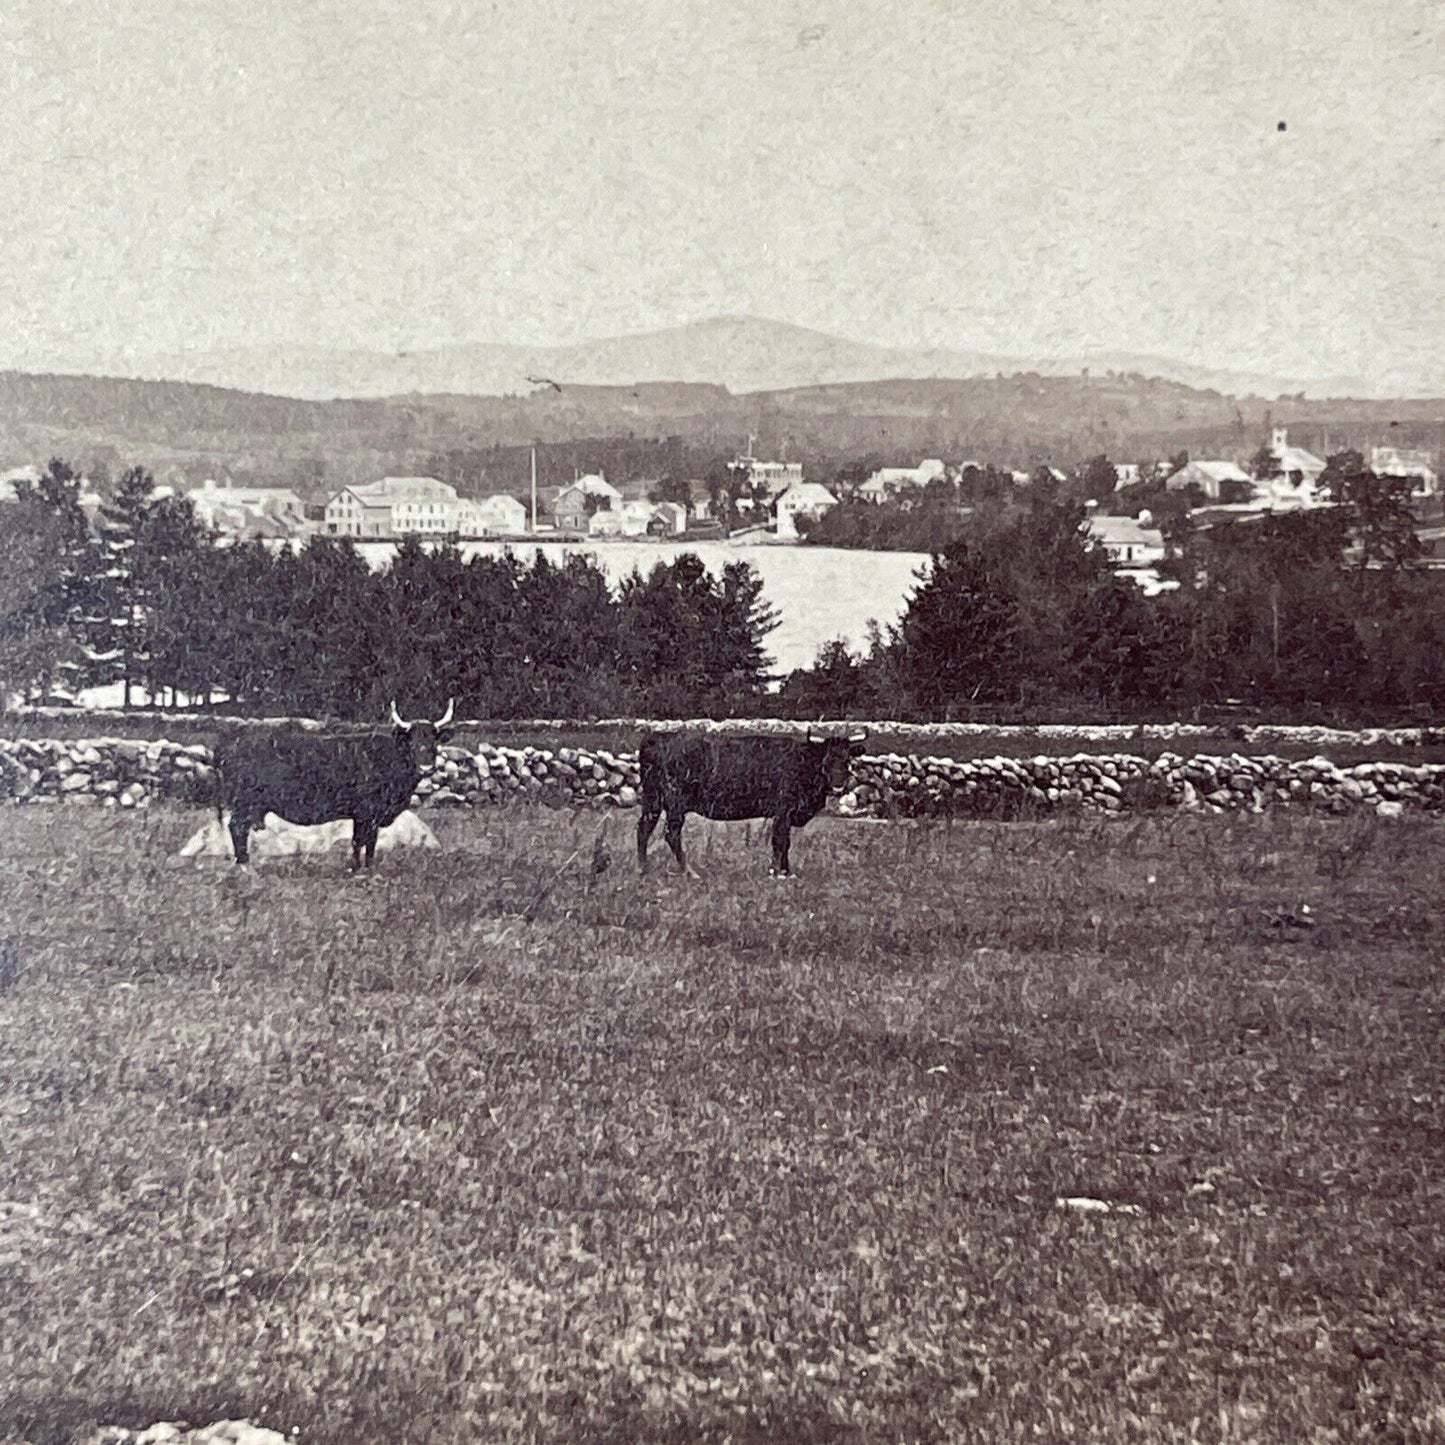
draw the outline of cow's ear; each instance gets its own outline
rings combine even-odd
[[[850,741],[848,747],[848,752],[850,757],[859,757],[864,754],[866,747],[865,741]]]
[[[449,742],[452,738],[454,734],[454,730],[448,726],[437,730],[436,738],[439,745]]]

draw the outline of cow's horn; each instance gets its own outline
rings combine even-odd
[[[434,724],[438,729],[447,726],[452,720],[454,713],[454,698],[450,699],[445,714]]]
[[[410,725],[406,723],[399,713],[393,699],[390,705],[390,709],[391,719],[394,725],[399,728],[408,728]]]
[[[868,735],[866,729],[848,734],[848,741],[853,742],[862,742],[866,741]]]

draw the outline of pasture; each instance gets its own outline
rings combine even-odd
[[[443,852],[385,855],[373,876],[346,877],[341,855],[239,869],[169,860],[203,815],[33,806],[0,815],[0,1440],[60,1445],[84,1425],[247,1414],[315,1445],[427,1445],[482,1441],[1421,1441],[1445,1438],[1445,1121],[1439,823],[1274,816],[911,825],[816,820],[795,839],[795,881],[768,880],[763,826],[688,824],[697,880],[634,872],[631,815],[516,807],[431,815]],[[1107,1213],[1058,1206],[1073,1195],[1134,1207]]]

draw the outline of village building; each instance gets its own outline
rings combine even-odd
[[[1172,492],[1183,492],[1193,485],[1207,502],[1247,502],[1253,497],[1255,488],[1254,479],[1234,462],[1223,460],[1192,460],[1166,478],[1166,489]]]
[[[32,464],[15,467],[0,474],[0,503],[17,501],[18,496],[17,483],[21,482],[38,483],[42,474],[40,468]]]
[[[763,461],[748,455],[738,457],[727,465],[736,478],[734,493],[748,490],[765,491],[770,501],[803,481],[802,463],[779,461]]]
[[[472,502],[476,530],[469,535],[521,535],[528,531],[528,509],[519,499],[504,493],[500,493]]]
[[[551,512],[554,526],[558,531],[590,532],[592,518],[600,512],[620,510],[623,495],[600,474],[587,474],[562,490],[552,503]]]
[[[1388,446],[1371,447],[1369,461],[1370,470],[1377,476],[1410,481],[1412,485],[1412,496],[1422,499],[1436,496],[1439,489],[1438,476],[1432,464],[1432,454],[1425,450],[1411,450]]]
[[[814,519],[820,517],[837,504],[837,497],[820,483],[797,483],[778,498],[776,506],[776,533],[779,538],[798,539],[797,523],[800,517]]]
[[[303,499],[291,488],[238,486],[230,482],[220,484],[209,478],[184,494],[190,502],[197,521],[204,527],[235,540],[251,540],[257,538],[302,538],[312,531]],[[157,488],[152,495],[157,499],[170,488]]]
[[[1296,493],[1302,494],[1306,488],[1312,494],[1315,485],[1326,467],[1326,462],[1303,448],[1289,445],[1287,427],[1275,427],[1272,431],[1270,449],[1276,459],[1284,480],[1291,484]]]
[[[647,524],[647,534],[655,536],[673,536],[686,532],[688,523],[688,510],[683,504],[675,502],[661,502],[654,506]]]
[[[1149,513],[1145,512],[1137,518],[1092,514],[1087,521],[1088,538],[1105,550],[1111,563],[1120,568],[1149,566],[1165,557],[1166,551],[1162,534],[1153,524]]]
[[[923,488],[931,481],[944,477],[947,469],[940,459],[928,459],[911,468],[891,467],[877,469],[857,491],[860,499],[876,503],[885,501],[903,491]]]
[[[456,488],[432,477],[386,477],[374,482],[349,486],[334,494],[326,505],[324,527],[328,534],[370,539],[407,534],[446,535],[459,532],[464,518]]]

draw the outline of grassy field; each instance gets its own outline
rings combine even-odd
[[[796,881],[769,881],[762,827],[688,825],[699,880],[634,872],[628,815],[501,809],[435,818],[443,852],[384,857],[373,877],[346,877],[340,857],[238,869],[170,860],[201,814],[28,808],[0,811],[0,1256],[0,1440],[59,1445],[86,1424],[247,1414],[320,1445],[425,1445],[482,1441],[1420,1441],[1445,1439],[1445,1066],[1438,889],[1445,839],[1440,824],[1270,817],[940,825],[816,822],[795,839]],[[1059,1207],[1067,1195],[1137,1207],[1107,1214]],[[612,865],[594,878],[594,846],[604,829]]]

